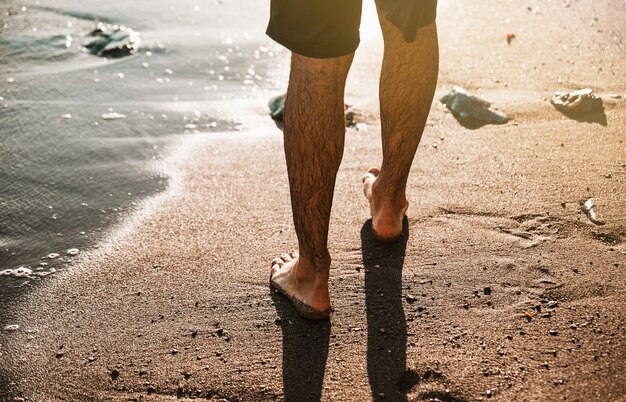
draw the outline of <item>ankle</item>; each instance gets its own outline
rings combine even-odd
[[[405,207],[407,203],[406,193],[404,189],[398,189],[397,187],[391,186],[385,181],[384,177],[380,177],[372,184],[372,194],[381,206],[386,209],[389,208],[393,210],[399,210]]]
[[[311,257],[305,253],[299,255],[297,270],[296,274],[299,281],[316,282],[328,282],[329,271],[331,260],[329,253],[327,252],[323,255],[319,255]]]

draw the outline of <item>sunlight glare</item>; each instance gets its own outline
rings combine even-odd
[[[362,16],[360,28],[360,32],[361,40],[369,41],[378,39],[382,38],[382,35],[380,27],[376,10],[375,1],[368,1],[363,4]]]

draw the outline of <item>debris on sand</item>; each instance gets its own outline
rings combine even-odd
[[[506,38],[507,44],[510,45],[511,45],[512,41],[516,38],[516,35],[513,33],[507,33]]]
[[[118,58],[130,55],[137,52],[141,41],[139,33],[128,27],[121,25],[109,25],[102,22],[97,22],[95,27],[91,32],[86,35],[86,39],[83,46],[92,54],[102,57]]]
[[[490,109],[491,103],[478,97],[471,95],[463,88],[456,86],[448,93],[439,100],[458,118],[462,120],[472,120],[488,124],[505,124],[509,120],[506,114],[494,111]]]
[[[606,222],[602,220],[597,217],[594,207],[595,207],[594,203],[593,198],[590,198],[582,204],[581,208],[582,210],[591,222],[597,225],[604,225],[605,223]]]
[[[345,111],[346,125],[348,127],[353,127],[360,131],[365,130],[367,125],[365,122],[368,118],[360,111],[355,109],[348,105],[346,105],[346,113]]]
[[[602,111],[604,107],[602,99],[595,96],[591,88],[586,88],[573,92],[557,91],[552,97],[550,101],[553,106],[558,110],[565,113],[587,114]]]

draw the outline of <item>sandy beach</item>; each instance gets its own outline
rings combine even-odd
[[[194,133],[183,137],[159,165],[170,180],[168,190],[144,201],[142,208],[113,229],[98,249],[82,254],[79,262],[30,292],[7,313],[7,323],[19,325],[19,330],[0,332],[1,400],[215,400],[362,401],[367,400],[414,401],[615,401],[626,400],[626,298],[626,136],[626,43],[626,6],[622,0],[584,1],[441,1],[439,9],[441,68],[436,98],[409,178],[408,197],[411,202],[402,239],[389,246],[374,240],[360,180],[367,168],[381,164],[379,121],[374,117],[366,130],[347,129],[344,158],[337,180],[330,231],[332,316],[330,322],[309,322],[298,317],[288,301],[268,288],[271,259],[297,246],[291,215],[281,132],[266,113],[266,98],[252,98],[222,107],[225,119],[243,123],[246,129],[229,133]],[[376,117],[376,90],[382,45],[373,37],[362,40],[348,84],[348,102]],[[466,128],[437,100],[456,84],[492,102],[512,118],[508,124]],[[589,87],[604,100],[604,112],[582,119],[569,119],[547,102],[555,91]],[[581,210],[581,203],[592,197],[604,225],[593,224]],[[509,45],[505,37],[516,34]]]

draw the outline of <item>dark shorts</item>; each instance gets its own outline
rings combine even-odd
[[[293,52],[304,56],[316,58],[328,58],[337,57],[349,54],[355,51],[360,41],[359,30],[362,0],[271,0],[271,12],[267,35]],[[416,37],[417,30],[432,23],[436,17],[437,0],[376,0],[376,4],[390,22],[400,29],[406,42],[413,42]]]

